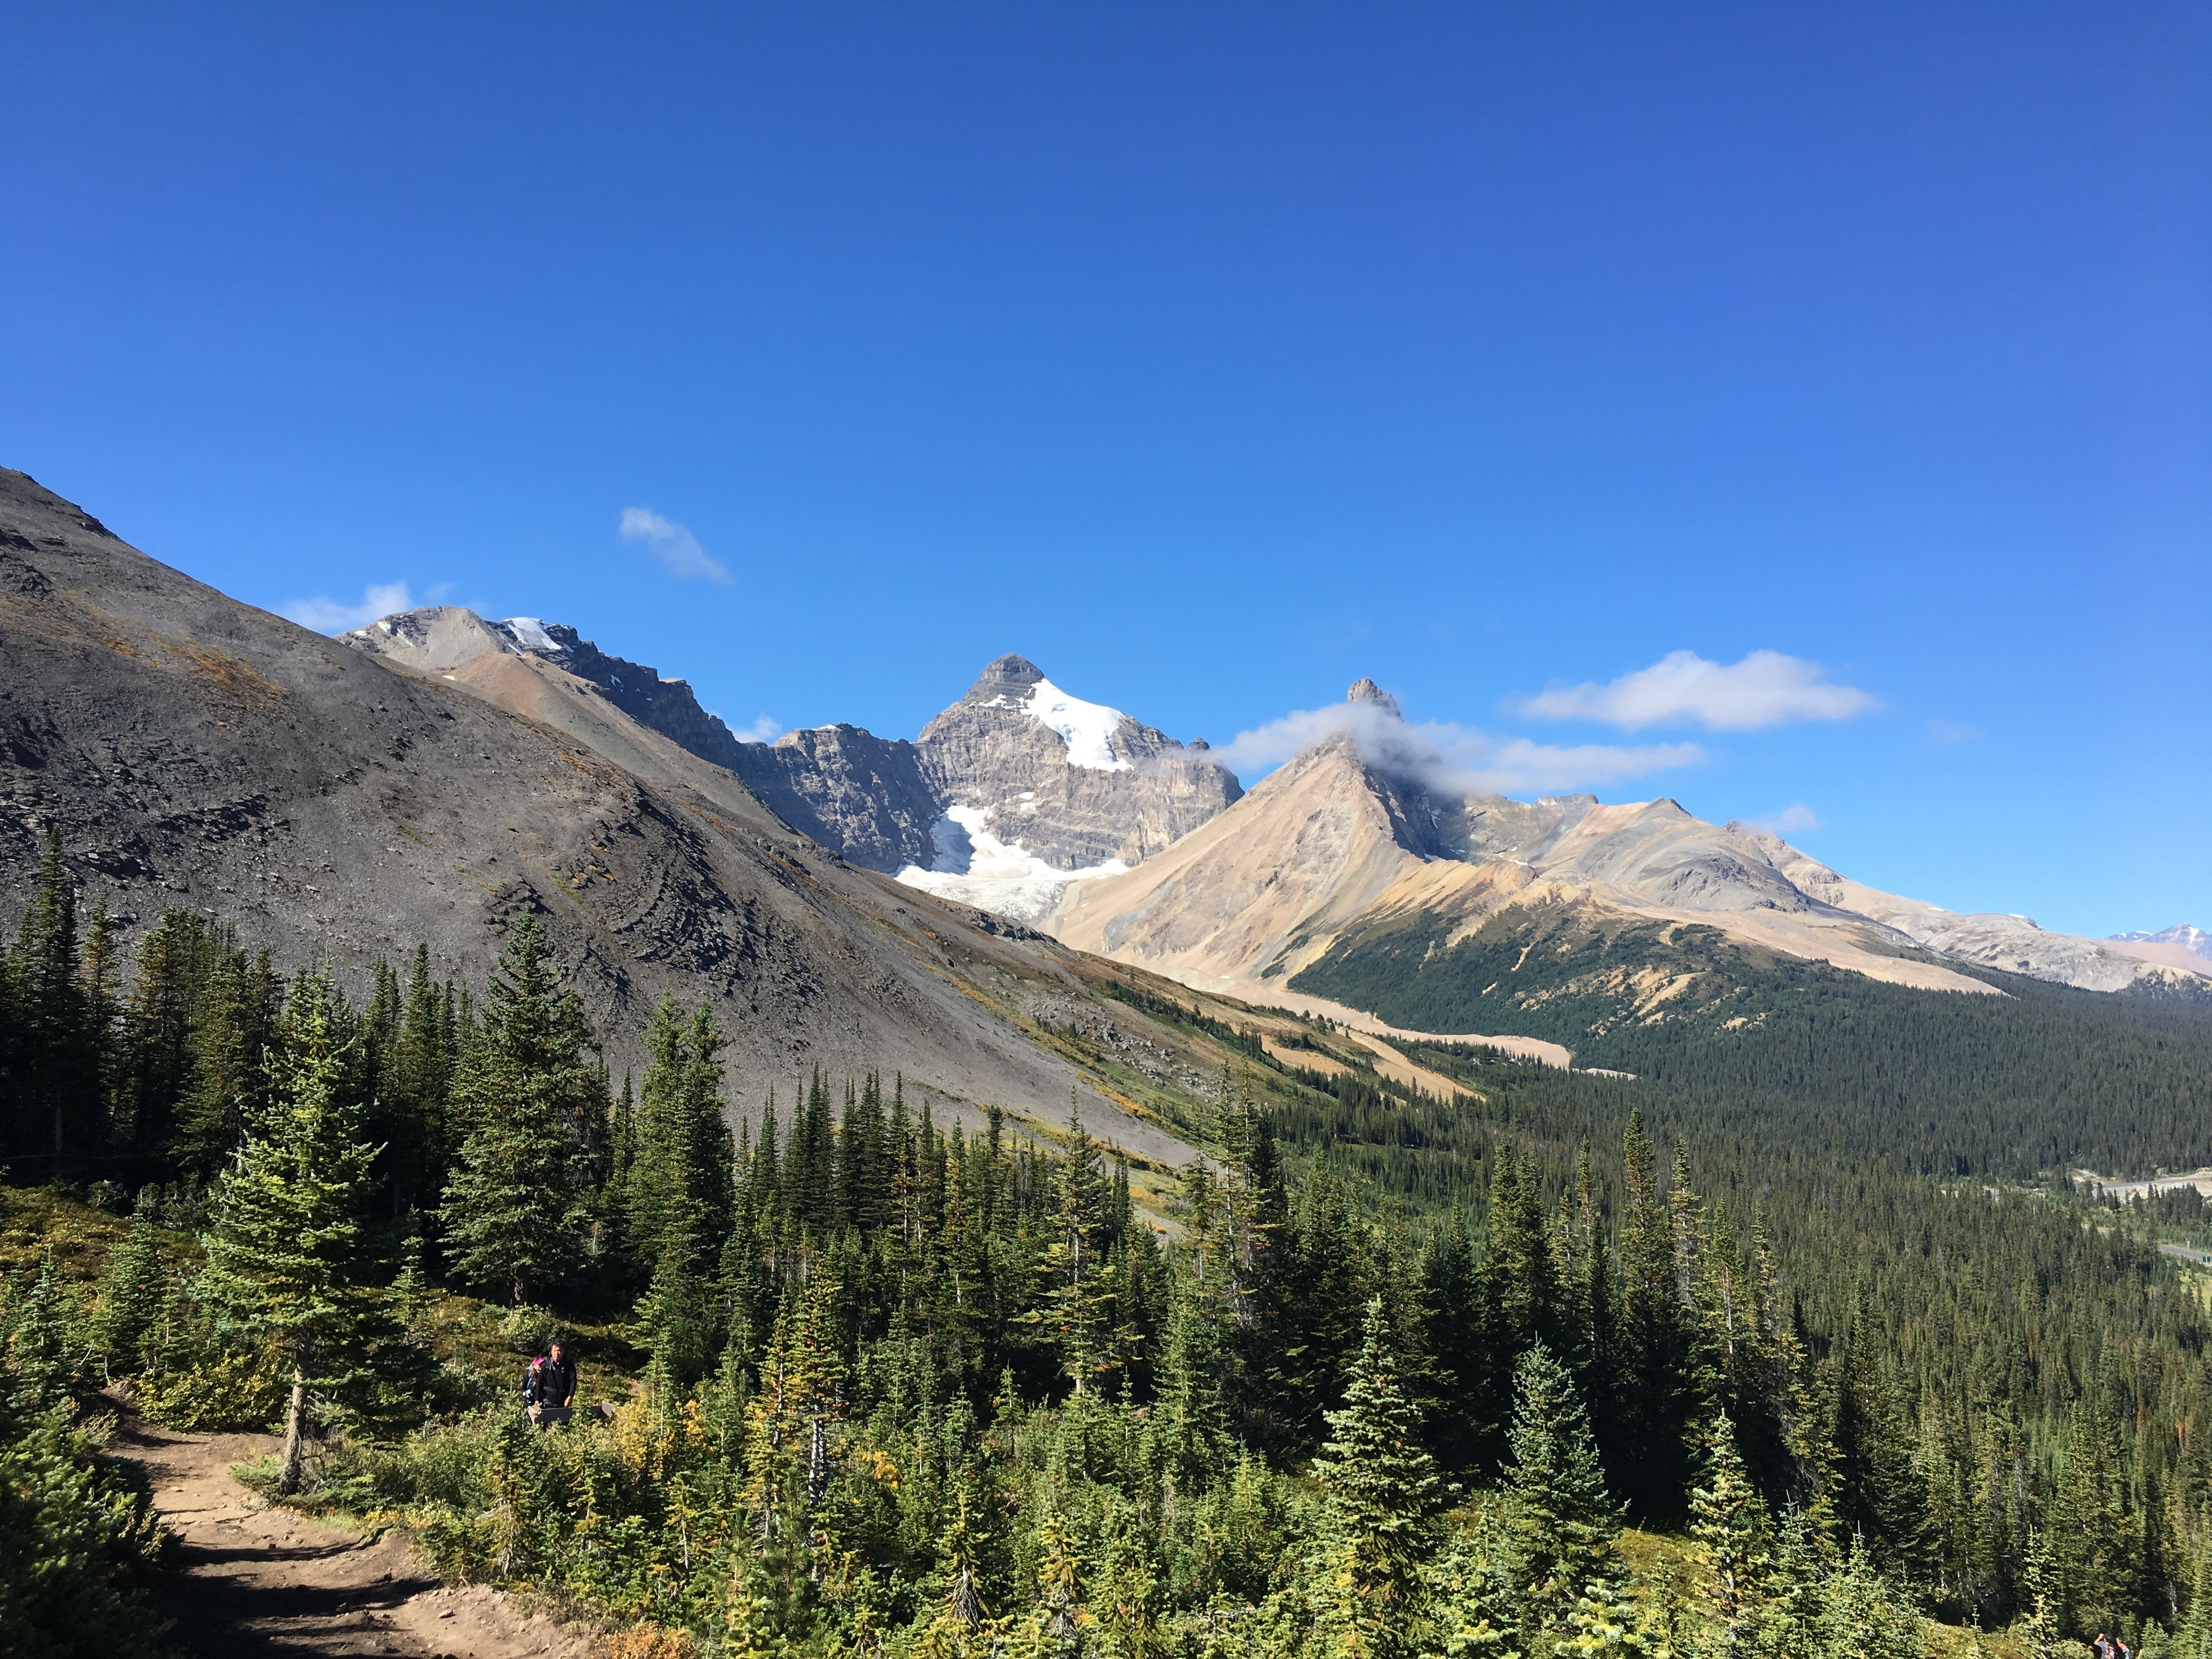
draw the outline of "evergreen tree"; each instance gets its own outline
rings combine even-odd
[[[557,1284],[582,1255],[584,1132],[591,1115],[599,1076],[583,1058],[589,1039],[578,1004],[557,993],[547,944],[534,915],[519,916],[488,990],[481,1030],[470,1043],[453,1089],[453,1103],[466,1133],[441,1210],[450,1260],[466,1278],[507,1291],[517,1305],[532,1291]]]
[[[1627,1204],[1620,1248],[1621,1303],[1616,1465],[1632,1511],[1658,1521],[1677,1515],[1688,1483],[1687,1451],[1692,1411],[1688,1321],[1680,1295],[1674,1223],[1657,1185],[1656,1155],[1644,1128],[1640,1109],[1632,1109],[1624,1140],[1624,1158]]]
[[[1364,1310],[1361,1347],[1350,1371],[1342,1408],[1328,1414],[1331,1437],[1314,1466],[1327,1510],[1321,1566],[1324,1624],[1334,1632],[1343,1650],[1384,1656],[1407,1648],[1415,1613],[1419,1572],[1437,1541],[1437,1517],[1449,1495],[1423,1441],[1419,1413],[1406,1394],[1389,1322],[1377,1296]]]
[[[19,1401],[32,1411],[41,1413],[66,1407],[83,1357],[79,1312],[70,1288],[50,1253],[41,1260],[37,1273],[12,1276],[0,1301],[0,1316],[4,1316],[6,1369],[17,1379]]]
[[[1490,1215],[1489,1269],[1497,1321],[1497,1337],[1510,1357],[1540,1341],[1558,1353],[1562,1345],[1563,1322],[1558,1268],[1545,1225],[1539,1174],[1533,1164],[1524,1164],[1509,1144],[1498,1146],[1494,1169]]]
[[[78,988],[82,1029],[79,1064],[85,1069],[80,1086],[89,1094],[83,1108],[86,1151],[95,1154],[106,1151],[128,1122],[118,1123],[117,1107],[128,1085],[127,1054],[122,1022],[124,1005],[118,978],[119,945],[117,925],[103,898],[96,901],[83,938]]]
[[[454,1060],[447,1017],[448,989],[433,980],[427,945],[417,945],[389,1058],[380,1074],[379,1103],[392,1140],[385,1158],[392,1214],[400,1214],[426,1204],[436,1193],[454,1148],[447,1115]]]
[[[1500,1343],[1490,1316],[1491,1302],[1461,1214],[1455,1211],[1425,1243],[1419,1266],[1419,1299],[1425,1318],[1425,1346],[1430,1354],[1437,1396],[1429,1426],[1431,1440],[1445,1468],[1458,1472],[1501,1463],[1504,1454],[1505,1411],[1510,1374],[1500,1363]]]
[[[162,1626],[137,1590],[156,1560],[163,1534],[142,1481],[124,1480],[114,1460],[99,1455],[100,1433],[74,1425],[67,1399],[47,1392],[37,1375],[0,1363],[0,1644],[13,1659],[136,1659],[163,1650]],[[13,1324],[20,1335],[27,1308],[11,1304],[13,1285],[0,1287],[0,1331]]]
[[[720,1049],[726,1045],[709,1010],[703,1005],[688,1022],[680,1016],[672,995],[660,1003],[645,1037],[649,1062],[631,1121],[626,1231],[629,1248],[649,1272],[673,1252],[691,1275],[702,1274],[719,1259],[732,1221],[735,1152],[722,1112]]]
[[[1739,1659],[1757,1650],[1771,1565],[1764,1507],[1752,1486],[1735,1442],[1734,1425],[1723,1413],[1710,1430],[1706,1481],[1690,1493],[1691,1528],[1704,1565],[1705,1638],[1703,1650],[1718,1659]]]
[[[290,1390],[278,1492],[289,1494],[300,1486],[304,1431],[311,1395],[356,1394],[373,1380],[375,1350],[398,1334],[379,1287],[389,1267],[375,1255],[362,1226],[375,1148],[360,1139],[360,1109],[347,1091],[349,1054],[333,1042],[331,1000],[312,981],[295,1001],[271,1104],[251,1126],[240,1157],[218,1181],[198,1292],[216,1311],[225,1328],[257,1343],[270,1344],[289,1373]]]
[[[1836,1487],[1835,1513],[1844,1531],[1863,1536],[1882,1570],[1912,1577],[1923,1572],[1928,1549],[1927,1486],[1916,1462],[1893,1384],[1880,1368],[1876,1341],[1862,1310],[1854,1317],[1850,1338],[1841,1358],[1832,1437]]]
[[[173,908],[147,933],[137,951],[135,981],[125,1018],[127,1080],[117,1108],[132,1149],[150,1160],[167,1158],[177,1127],[177,1114],[192,1081],[193,1038],[200,999],[216,963],[235,947],[195,912]]]
[[[1194,1493],[1215,1484],[1230,1473],[1231,1416],[1224,1369],[1229,1347],[1219,1302],[1185,1281],[1176,1286],[1158,1386],[1158,1407],[1169,1471],[1181,1490]]]
[[[1578,1605],[1595,1589],[1609,1589],[1620,1577],[1615,1543],[1620,1530],[1620,1511],[1609,1498],[1587,1414],[1566,1370],[1540,1342],[1525,1352],[1516,1370],[1516,1407],[1510,1438],[1512,1461],[1503,1485],[1507,1512],[1506,1550],[1510,1582],[1522,1614],[1524,1640],[1533,1645],[1546,1632],[1566,1630]]]
[[[1111,1364],[1105,1351],[1114,1311],[1105,1261],[1107,1191],[1102,1153],[1082,1124],[1079,1102],[1071,1097],[1067,1149],[1058,1168],[1054,1235],[1043,1262],[1050,1286],[1049,1326],[1066,1373],[1078,1394],[1103,1381]]]
[[[138,1370],[144,1358],[144,1344],[159,1316],[167,1291],[158,1234],[143,1195],[127,1236],[115,1251],[104,1279],[102,1295],[93,1323],[93,1337],[112,1375],[130,1375]]]
[[[265,950],[250,962],[241,951],[230,951],[217,963],[197,1002],[188,1089],[180,1106],[173,1154],[179,1164],[204,1179],[211,1179],[228,1165],[248,1128],[266,1105],[270,1080],[265,1058],[275,1036],[282,990]]]
[[[50,830],[32,894],[9,965],[15,1030],[10,1145],[20,1153],[41,1152],[58,1173],[66,1160],[81,1159],[96,1152],[100,1108],[95,1048],[80,979],[80,949],[75,890],[63,860],[58,829]]]

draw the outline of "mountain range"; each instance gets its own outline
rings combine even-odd
[[[1439,793],[1425,783],[1396,702],[1370,679],[1353,684],[1346,702],[1361,717],[1269,775],[1248,795],[1201,742],[1180,744],[1117,709],[1073,697],[1023,657],[1002,657],[911,743],[842,724],[747,744],[701,709],[683,683],[600,653],[570,629],[521,618],[489,623],[449,609],[406,612],[345,636],[360,648],[436,672],[486,648],[562,663],[678,743],[737,772],[778,814],[850,860],[950,899],[1036,927],[1070,945],[1211,992],[1372,1018],[1313,992],[1334,953],[1415,925],[1437,934],[1444,951],[1481,927],[1510,934],[1540,916],[1548,938],[1632,930],[1702,928],[1758,952],[1813,961],[1890,983],[1970,994],[1993,994],[1978,968],[2098,991],[2212,986],[2193,928],[2106,941],[2051,933],[2022,915],[1956,913],[1854,882],[1759,826],[1702,821],[1670,799],[1609,805],[1586,793],[1516,801],[1498,794]],[[1630,999],[1679,997],[1672,975]],[[1498,1035],[1495,1020],[1449,1030]]]
[[[746,1108],[818,1065],[834,1075],[895,1072],[954,1116],[1000,1105],[1045,1133],[1076,1097],[1099,1133],[1157,1168],[1186,1156],[1196,1101],[1231,1060],[1262,1061],[1267,1090],[1348,1066],[1447,1099],[1461,1088],[1413,1054],[1435,1035],[1472,1038],[1554,1064],[1604,1065],[1620,1031],[1755,1031],[1813,969],[1850,982],[1999,999],[2031,981],[2125,995],[2205,999],[2212,974],[2195,928],[2100,941],[2051,933],[2020,916],[1957,915],[1856,884],[1759,828],[1701,821],[1672,799],[1608,805],[1584,793],[1522,801],[1439,788],[1415,763],[1396,704],[1370,680],[1350,689],[1343,727],[1245,790],[1209,749],[1061,690],[1024,657],[1001,656],[911,741],[841,724],[750,742],[703,708],[685,681],[603,651],[569,624],[441,607],[399,613],[333,641],[232,599],[126,545],[89,514],[17,472],[0,471],[0,890],[20,907],[49,830],[85,895],[107,903],[129,940],[179,904],[222,917],[287,962],[325,958],[353,974],[426,942],[441,972],[480,983],[514,916],[532,910],[618,1067],[663,994],[714,1006],[730,1036],[733,1091]]]
[[[701,753],[725,742],[760,775],[761,745],[736,745],[681,683],[594,652],[568,629],[448,611],[392,623],[388,652],[356,649],[239,602],[128,546],[97,520],[21,473],[0,469],[0,902],[21,915],[51,831],[86,905],[106,904],[129,947],[173,907],[201,910],[293,966],[322,959],[360,985],[378,957],[401,962],[423,942],[438,972],[480,988],[515,916],[533,911],[618,1073],[639,1060],[638,1035],[663,994],[712,1007],[728,1036],[732,1093],[746,1111],[810,1073],[902,1075],[911,1097],[975,1123],[991,1104],[1048,1133],[1078,1098],[1094,1131],[1151,1166],[1187,1155],[1174,1115],[1224,1064],[1224,1049],[1204,1032],[1147,1018],[1126,999],[1134,977],[1019,924],[907,887],[792,827],[732,770]],[[859,811],[823,821],[866,828]]]

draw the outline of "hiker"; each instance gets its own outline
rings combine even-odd
[[[2106,1632],[2100,1631],[2091,1645],[2098,1659],[2118,1659],[2115,1645],[2112,1638]]]
[[[556,1337],[550,1345],[547,1354],[531,1362],[523,1383],[523,1399],[530,1420],[542,1430],[568,1423],[573,1412],[578,1373],[564,1340]]]

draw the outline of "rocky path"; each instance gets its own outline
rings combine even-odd
[[[444,1588],[421,1554],[397,1534],[373,1542],[264,1502],[230,1477],[229,1468],[276,1450],[274,1436],[175,1432],[127,1419],[109,1449],[145,1465],[165,1523],[180,1537],[173,1567],[155,1589],[179,1647],[195,1659],[253,1659],[278,1656],[390,1656],[406,1659],[584,1659],[586,1644],[544,1618],[526,1615],[505,1595],[486,1588]]]

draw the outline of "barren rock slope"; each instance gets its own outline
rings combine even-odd
[[[540,912],[568,975],[622,1067],[660,993],[713,1003],[732,1037],[732,1095],[746,1104],[818,1061],[838,1073],[873,1066],[957,1101],[996,1102],[1056,1123],[1083,1076],[1006,1017],[1036,985],[1079,988],[1064,950],[852,867],[781,824],[733,776],[659,740],[573,675],[546,682],[535,716],[497,706],[462,678],[498,668],[498,653],[447,672],[409,672],[228,598],[129,548],[94,520],[20,473],[0,470],[0,914],[20,915],[46,829],[56,825],[87,901],[104,894],[134,937],[173,904],[236,919],[244,938],[295,963],[325,954],[356,984],[368,963],[427,941],[441,970],[480,983],[515,915]],[[1172,1160],[1180,1144],[1093,1096],[1098,1127],[1131,1148]]]

